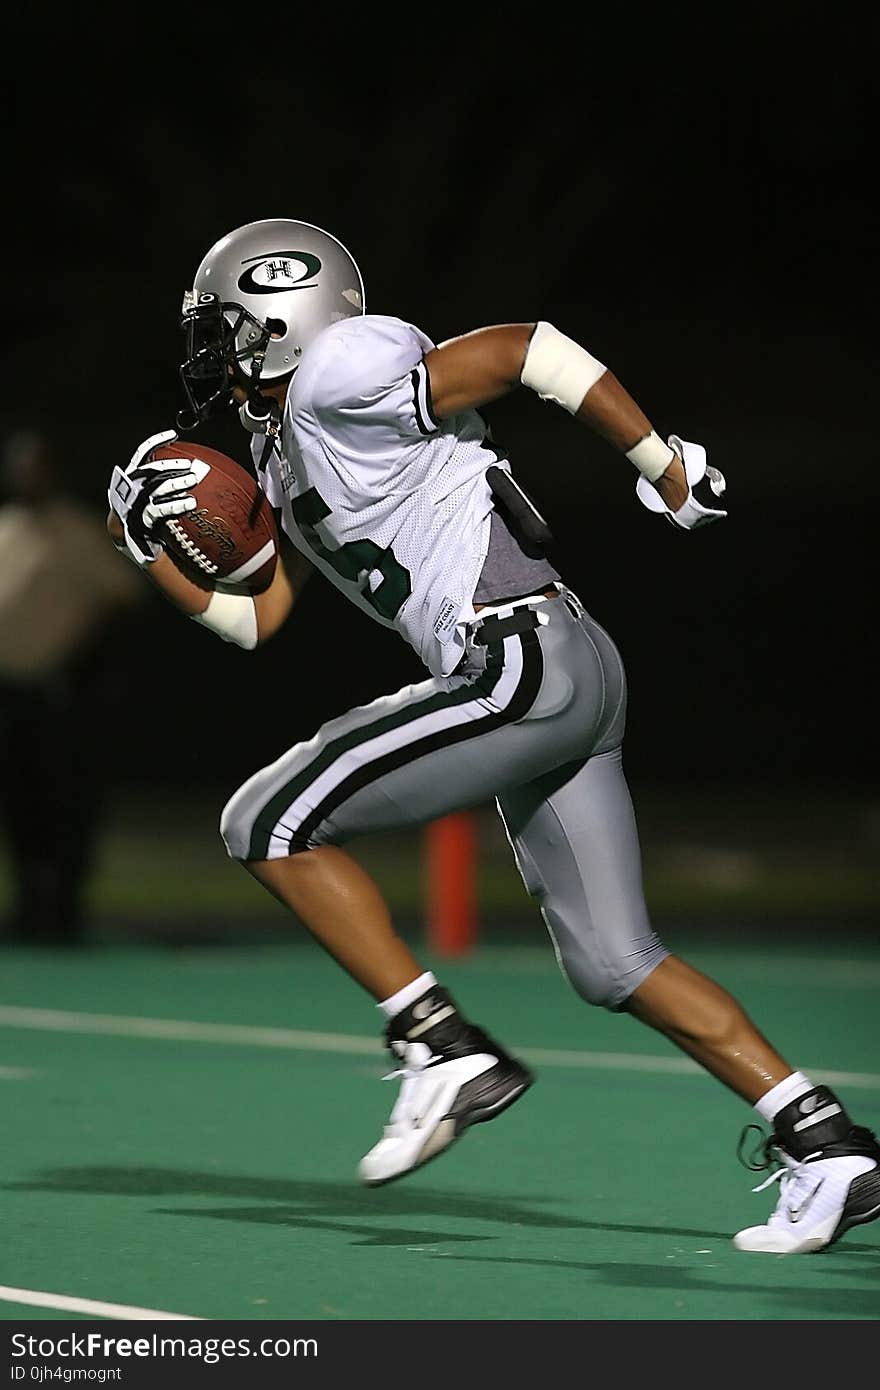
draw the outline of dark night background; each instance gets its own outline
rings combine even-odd
[[[330,22],[283,10],[208,25],[186,12],[149,30],[60,20],[46,39],[39,14],[13,26],[13,127],[5,158],[8,191],[2,431],[35,423],[56,442],[71,488],[103,510],[108,473],[142,438],[174,421],[180,299],[207,247],[237,224],[267,216],[303,218],[339,235],[362,266],[369,310],[410,318],[437,341],[488,323],[547,318],[613,368],[659,429],[703,442],[728,479],[729,520],[695,534],[680,534],[636,504],[633,467],[560,411],[522,390],[488,410],[493,429],[556,530],[556,565],[621,646],[632,682],[627,762],[634,777],[870,782],[877,772],[872,671],[877,471],[874,165],[869,34],[823,8],[780,5],[770,13],[703,9],[670,31],[667,17],[624,13],[601,24],[587,10],[539,29],[511,11],[402,15]],[[141,620],[124,635],[135,717],[109,755],[120,778],[235,783],[327,717],[424,674],[410,650],[316,581],[283,635],[253,656],[225,646],[150,598]],[[233,415],[206,429],[204,440],[246,459],[246,442]]]
[[[792,1065],[837,1089],[854,1122],[880,1134],[880,876],[876,648],[880,486],[877,369],[877,8],[863,5],[723,1],[697,6],[55,6],[31,4],[4,15],[5,123],[0,444],[24,428],[46,433],[71,491],[104,521],[110,472],[179,410],[180,303],[206,250],[237,225],[272,216],[323,226],[348,246],[364,274],[367,310],[410,319],[436,342],[490,324],[547,319],[613,369],[660,432],[703,443],[727,479],[727,520],[687,534],[638,504],[634,466],[560,409],[523,388],[486,409],[494,433],[554,530],[556,567],[622,649],[631,691],[623,761],[635,801],[649,918],[670,950],[731,992]],[[67,670],[3,704],[3,641],[18,653],[19,598],[0,620],[0,1084],[11,1120],[3,1133],[1,1319],[115,1317],[250,1320],[284,1335],[319,1318],[322,1357],[354,1320],[718,1320],[827,1322],[878,1317],[878,1226],[862,1226],[818,1263],[726,1256],[727,1235],[766,1214],[786,1190],[735,1164],[760,1161],[737,1086],[687,1074],[686,1052],[731,1075],[728,1009],[701,990],[699,1016],[661,1032],[583,1003],[566,984],[490,803],[453,827],[473,831],[473,874],[419,826],[350,846],[387,898],[395,928],[479,1026],[536,1065],[535,1100],[401,1188],[356,1189],[355,1162],[380,1132],[391,1097],[365,1041],[383,1026],[371,994],[333,962],[283,905],[228,859],[217,831],[222,806],[243,780],[342,711],[427,676],[412,650],[315,577],[280,635],[250,654],[186,620],[142,580],[143,602],[111,629],[113,652],[81,699]],[[248,463],[248,440],[233,409],[194,436]],[[373,980],[400,972],[371,911],[350,956],[377,942]],[[581,934],[599,951],[605,913],[618,936],[637,907],[606,903]],[[686,976],[672,974],[645,1005],[646,1018],[686,995]],[[743,1096],[761,1088],[762,1062],[753,1049]],[[229,1379],[255,1386],[270,1358]],[[626,971],[651,949],[645,928]]]

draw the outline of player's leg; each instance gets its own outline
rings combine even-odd
[[[526,885],[539,902],[563,969],[577,991],[589,1002],[617,1011],[627,1010],[664,1033],[752,1104],[761,1094],[793,1071],[756,1029],[736,1000],[725,990],[670,953],[653,931],[645,904],[637,828],[618,746],[582,762],[557,770],[499,799],[499,808]]]
[[[418,825],[493,795],[497,761],[484,747],[490,734],[496,737],[532,707],[541,681],[542,661],[533,632],[481,649],[482,669],[469,678],[431,679],[357,708],[324,725],[313,739],[296,746],[246,782],[224,808],[220,829],[230,854],[296,915],[344,968],[380,1002],[397,992],[423,972],[420,965],[396,933],[384,898],[367,872],[339,846],[359,834]]]
[[[494,1117],[521,1095],[532,1080],[529,1071],[466,1019],[446,990],[426,971],[395,932],[384,899],[365,871],[337,843],[367,831],[419,824],[492,796],[501,764],[514,779],[535,769],[535,742],[514,727],[532,709],[544,687],[544,662],[534,630],[485,647],[482,671],[469,678],[427,682],[342,717],[256,775],[232,799],[223,814],[222,831],[230,853],[297,915],[322,945],[373,995],[388,1019],[388,1042],[404,1071],[401,1091],[384,1136],[361,1164],[361,1176],[371,1184],[392,1180],[439,1153],[471,1124]]]
[[[808,1252],[825,1248],[852,1226],[880,1217],[880,1147],[871,1131],[855,1125],[837,1095],[794,1069],[783,1060],[730,994],[684,961],[670,955],[632,995],[626,1006],[635,1017],[659,1030],[753,1106],[772,1131],[759,1156],[758,1169],[770,1167],[774,1151],[783,1165],[774,1175],[783,1179],[779,1200],[767,1223],[740,1231],[733,1240],[738,1249],[772,1253]]]
[[[398,1179],[448,1148],[470,1125],[494,1118],[521,1096],[533,1081],[527,1068],[463,1015],[455,1000],[414,955],[394,929],[386,901],[371,877],[344,849],[325,844],[285,858],[246,863],[247,869],[302,921],[324,948],[374,997],[386,1020],[386,1040],[402,1079],[401,1091],[381,1138],[360,1163],[360,1177],[372,1186]]]
[[[880,1151],[872,1134],[855,1127],[835,1094],[794,1070],[759,1031],[735,998],[718,984],[666,950],[650,927],[644,900],[636,823],[622,768],[619,746],[515,790],[498,801],[524,880],[540,904],[565,974],[586,1001],[628,1013],[663,1033],[751,1105],[773,1128],[773,1143],[786,1165],[785,1191],[768,1225],[739,1233],[735,1244],[749,1250],[788,1251],[819,1249],[854,1224],[880,1214]]]
[[[329,954],[379,1003],[395,995],[423,973],[424,969],[394,928],[386,900],[372,877],[347,851],[334,845],[324,845],[291,857],[245,862],[244,867],[306,926]]]

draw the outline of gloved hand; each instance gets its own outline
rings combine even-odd
[[[636,489],[638,498],[649,510],[663,514],[678,528],[689,530],[717,521],[727,516],[727,510],[713,509],[705,506],[694,497],[692,489],[707,477],[712,494],[719,498],[726,489],[725,479],[719,470],[706,464],[706,449],[701,445],[685,441],[674,435],[670,435],[667,442],[682,461],[688,486],[688,497],[675,512],[667,505],[654,485],[643,476],[638,479]]]
[[[126,468],[114,467],[108,490],[109,505],[122,521],[127,551],[139,566],[155,562],[164,547],[156,530],[156,523],[196,508],[197,503],[188,490],[196,485],[199,479],[192,460],[187,458],[150,460],[151,452],[161,445],[171,443],[178,437],[175,431],[169,430],[151,436],[138,446]]]

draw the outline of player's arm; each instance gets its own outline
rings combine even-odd
[[[163,549],[148,562],[139,564],[150,580],[181,612],[215,631],[218,635],[247,649],[251,649],[272,637],[285,622],[313,569],[311,563],[283,539],[272,583],[262,592],[255,595],[217,590],[208,583],[199,583],[188,577]],[[119,516],[111,508],[107,520],[107,529],[115,545],[122,550],[127,549],[125,529]]]
[[[273,580],[266,590],[253,596],[256,610],[258,630],[258,641],[262,643],[268,640],[283,626],[306,584],[315,571],[311,562],[286,539],[285,535],[280,536],[280,549]]]
[[[543,398],[557,402],[629,458],[658,491],[669,509],[677,511],[690,495],[683,462],[672,448],[662,442],[653,430],[651,422],[614,374],[584,349],[547,323],[524,323],[483,328],[443,343],[425,356],[429,376],[433,411],[437,419],[496,400],[522,384],[533,388]]]

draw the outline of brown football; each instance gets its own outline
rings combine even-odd
[[[278,557],[278,532],[272,508],[253,476],[232,458],[200,443],[179,440],[153,449],[151,457],[157,459],[185,458],[193,462],[195,473],[202,475],[191,491],[197,502],[196,508],[164,522],[166,547],[178,566],[193,577],[211,583],[221,581],[242,586],[253,593],[262,592],[272,581]]]

